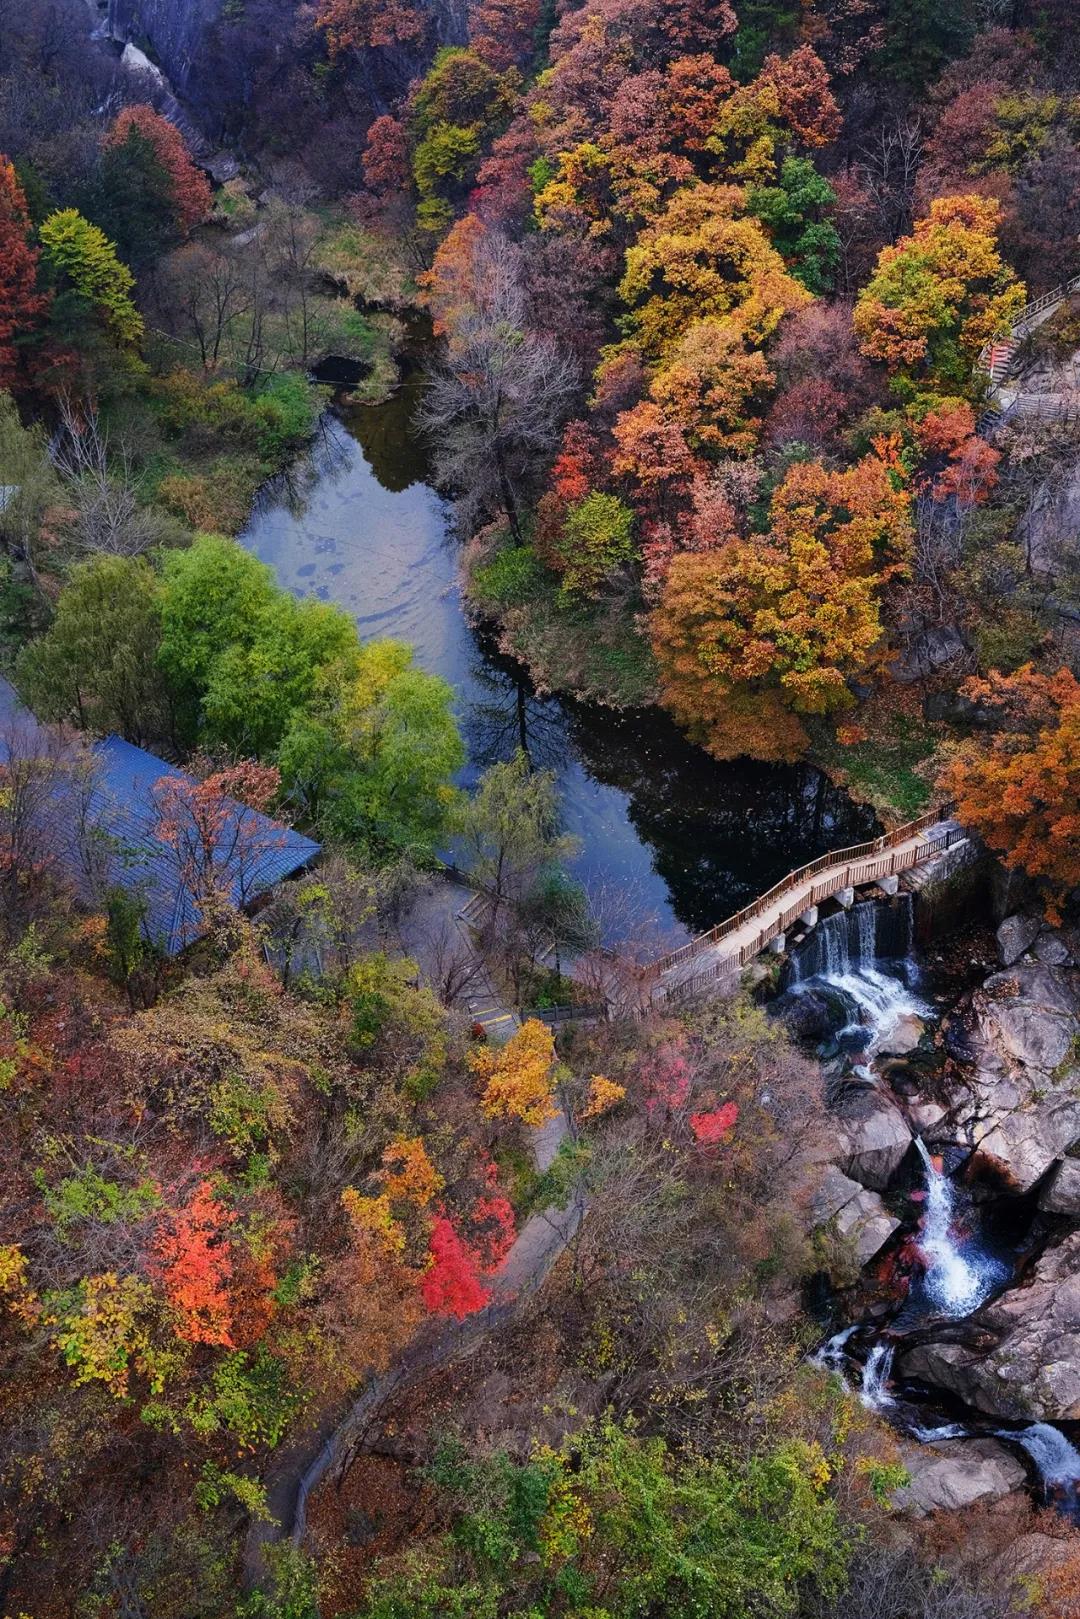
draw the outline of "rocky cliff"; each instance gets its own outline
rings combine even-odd
[[[190,99],[197,100],[197,86],[193,83],[192,74],[200,47],[207,33],[222,13],[225,0],[109,0],[108,27],[113,38],[138,44],[159,65],[178,93]]]

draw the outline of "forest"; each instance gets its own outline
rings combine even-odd
[[[1080,1251],[1080,638],[1080,59],[1068,0],[115,0],[0,3],[0,1144],[0,1617],[52,1619],[1079,1619],[1080,1601]],[[617,875],[600,887],[578,877],[560,767],[517,744],[478,759],[458,688],[416,647],[321,587],[302,590],[248,536],[267,495],[333,553],[319,503],[339,472],[334,423],[378,420],[422,450],[470,633],[520,694],[649,738],[672,724],[722,785],[744,768],[787,769],[813,833],[798,864],[830,852],[826,787],[863,815],[877,853],[910,825],[946,828],[928,892],[859,889],[890,912],[867,947],[849,900],[815,901],[733,983],[663,978],[689,933],[666,936]],[[908,1316],[953,1261],[988,1279],[967,1309]],[[1073,1473],[1042,1462],[1034,1429],[1071,1454]]]

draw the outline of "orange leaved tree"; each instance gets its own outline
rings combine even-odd
[[[966,383],[980,349],[992,336],[1006,330],[1025,301],[1025,289],[999,254],[996,233],[1001,209],[995,199],[972,195],[935,198],[927,217],[915,223],[912,234],[880,252],[874,274],[856,301],[853,320],[863,352],[911,381]]]
[[[774,331],[783,317],[811,303],[811,295],[789,273],[758,220],[745,214],[745,192],[738,186],[699,184],[680,188],[628,250],[619,291],[630,312],[624,317],[625,329],[651,360],[669,352],[694,320],[732,315],[751,344],[760,343]]]
[[[1053,902],[1080,883],[1080,684],[1067,668],[1046,676],[1028,664],[1011,675],[992,672],[988,678],[968,681],[962,691],[988,711],[994,725],[988,736],[966,742],[943,774],[942,786],[957,800],[957,816],[1011,866],[1046,882]]]
[[[538,1019],[528,1019],[501,1048],[482,1047],[471,1054],[470,1061],[474,1071],[483,1083],[481,1106],[486,1116],[515,1118],[530,1126],[540,1126],[556,1116],[556,1108],[553,1099],[554,1069],[554,1042],[552,1032]]]
[[[653,645],[660,667],[663,699],[675,716],[719,758],[747,755],[764,759],[794,759],[808,740],[798,715],[829,713],[852,703],[846,680],[865,668],[882,634],[879,607],[882,585],[905,563],[909,542],[908,496],[894,487],[882,462],[870,456],[844,472],[831,471],[817,461],[793,465],[772,497],[768,535],[729,538],[712,551],[675,555],[652,624]]]
[[[12,164],[0,155],[0,388],[12,389],[20,379],[18,340],[27,336],[38,323],[46,305],[46,299],[37,290],[37,252],[30,244],[30,221],[25,197]]]
[[[106,147],[122,146],[133,134],[147,142],[168,178],[170,200],[177,228],[185,236],[211,212],[212,194],[208,178],[195,164],[183,135],[176,126],[148,105],[136,104],[120,109],[105,138]]]

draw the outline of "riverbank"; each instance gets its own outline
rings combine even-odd
[[[501,651],[523,664],[536,688],[621,711],[660,706],[659,674],[649,641],[644,610],[635,612],[624,597],[594,604],[566,597],[555,574],[544,568],[529,546],[513,546],[504,531],[494,524],[466,545],[462,563],[464,592],[471,618],[494,636]],[[809,719],[807,762],[880,815],[888,827],[919,815],[931,803],[937,756],[947,738],[947,727],[924,718],[922,686],[890,684],[873,692],[835,724]]]

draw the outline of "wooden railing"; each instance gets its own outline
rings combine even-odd
[[[1029,335],[1032,320],[1044,311],[1059,304],[1074,291],[1080,289],[1080,273],[1024,306],[1013,320],[1008,336],[1015,339]],[[987,342],[980,353],[977,362],[978,367],[988,373],[992,381],[998,381],[1008,374],[1008,366],[1000,372],[991,359],[993,349],[1002,343],[1002,335]]]
[[[783,932],[810,906],[836,892],[839,885],[827,881],[777,916],[753,938],[732,952],[724,954],[702,971],[661,987],[660,1000],[670,1002],[691,998],[717,982],[732,977],[757,957],[772,938]],[[879,880],[883,876],[898,874],[965,839],[967,835],[962,828],[953,827],[910,849],[891,849],[867,866],[860,862],[857,880],[859,885]],[[943,812],[936,812],[938,819]]]
[[[885,858],[874,863],[874,870],[860,881],[874,881],[879,876],[896,874],[886,853],[952,813],[952,805],[944,805],[928,811],[922,816],[891,832],[869,841],[827,853],[788,874],[750,904],[684,945],[658,958],[650,967],[650,976],[658,978],[673,968],[713,947],[766,910],[784,895],[816,874],[877,855]],[[795,909],[785,915],[791,921],[811,905],[819,902],[816,886],[809,896],[804,893]],[[820,898],[826,898],[844,883],[821,884]]]

